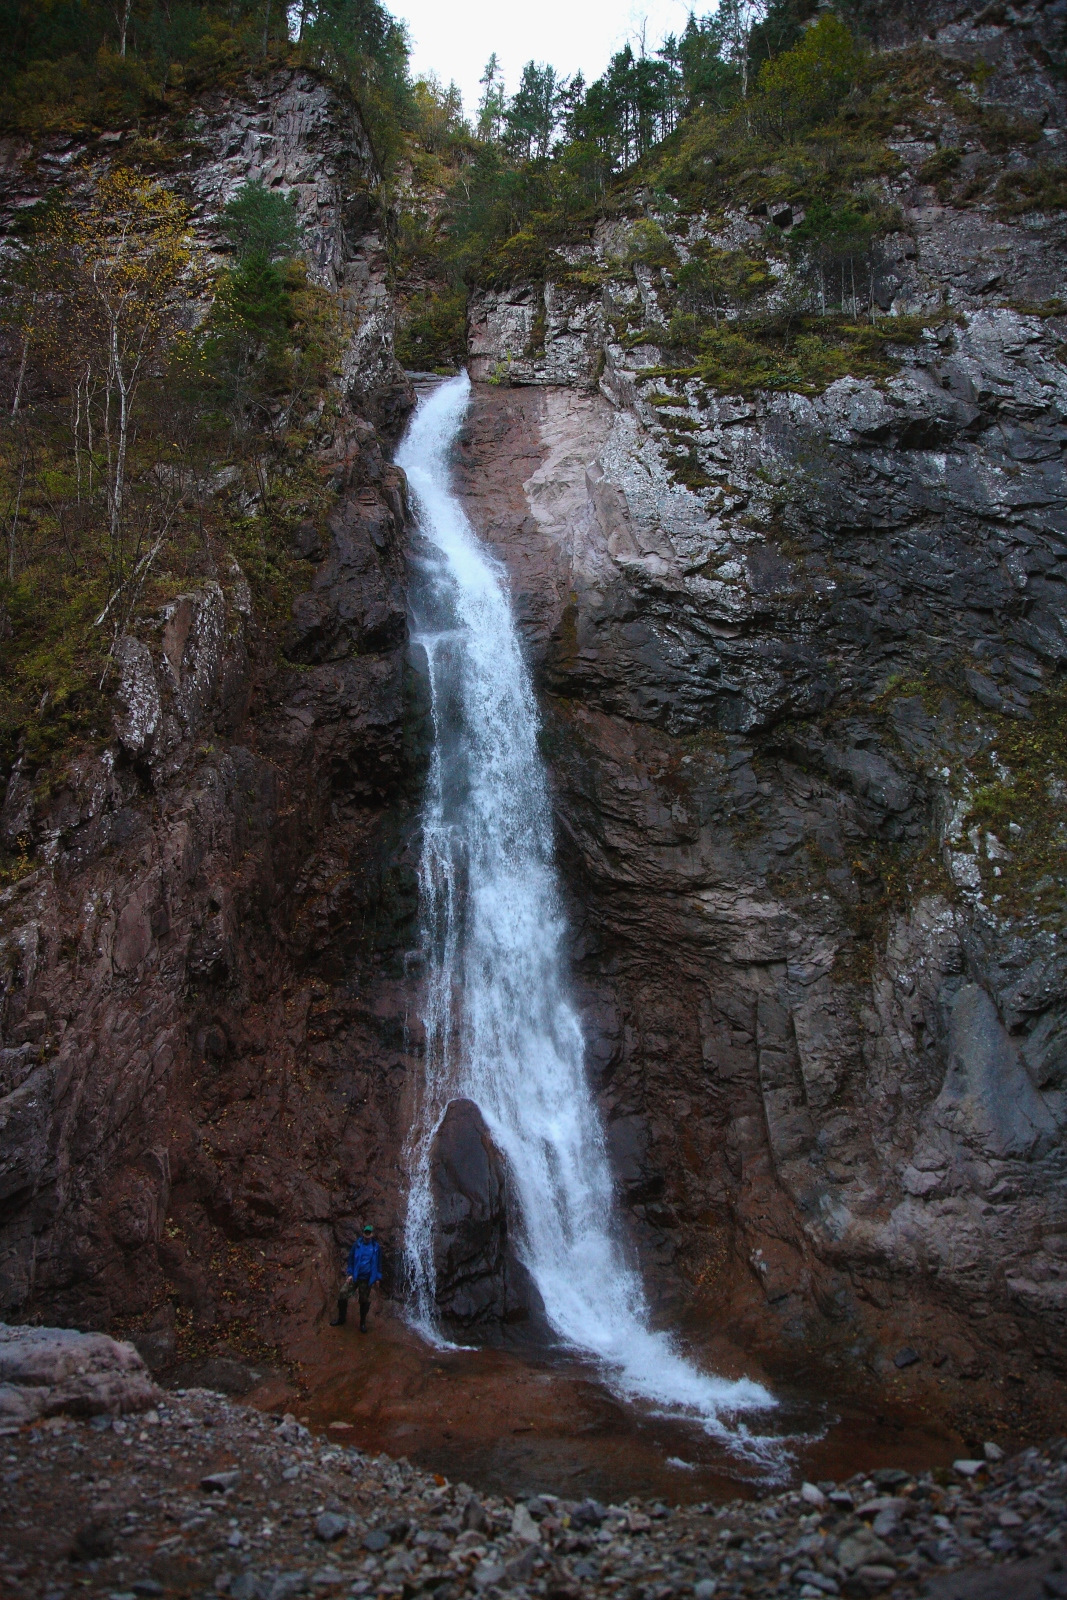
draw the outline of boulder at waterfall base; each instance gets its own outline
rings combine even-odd
[[[435,1212],[434,1253],[437,1309],[444,1325],[480,1342],[496,1342],[520,1332],[527,1338],[544,1331],[544,1306],[535,1284],[516,1254],[506,1161],[494,1143],[478,1107],[466,1098],[450,1102],[435,1137],[431,1159],[431,1179]]]

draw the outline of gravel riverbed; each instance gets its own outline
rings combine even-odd
[[[915,1476],[893,1469],[727,1504],[678,1507],[631,1500],[620,1506],[561,1500],[549,1495],[489,1496],[383,1456],[368,1456],[346,1445],[343,1425],[315,1437],[295,1418],[266,1416],[205,1390],[168,1393],[153,1411],[123,1418],[53,1419],[4,1431],[0,1441],[0,1595],[46,1600],[81,1594],[136,1600],[157,1596],[228,1596],[232,1600],[284,1600],[297,1595],[348,1595],[389,1600],[529,1597],[563,1600],[608,1596],[626,1600],[778,1595],[810,1600],[836,1595],[930,1596],[947,1600],[1067,1600],[1067,1440],[1003,1460],[995,1447],[947,1472]]]

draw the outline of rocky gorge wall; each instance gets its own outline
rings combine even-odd
[[[948,207],[918,175],[938,142],[900,137],[890,195],[902,225],[879,244],[872,293],[881,312],[924,322],[888,379],[843,378],[819,392],[735,395],[664,375],[665,278],[641,261],[619,266],[626,224],[606,223],[566,264],[604,282],[523,284],[476,299],[470,327],[474,398],[455,467],[473,522],[507,566],[540,691],[572,926],[575,980],[627,1224],[664,1318],[700,1339],[723,1326],[772,1365],[819,1360],[940,1404],[983,1376],[1014,1405],[1046,1403],[1067,1299],[1067,976],[1061,942],[1067,783],[1061,693],[1067,646],[1066,400],[1063,217]],[[352,107],[300,72],[205,102],[183,183],[203,253],[218,251],[217,212],[241,182],[258,176],[298,197],[310,272],[344,307],[339,416],[314,442],[336,497],[328,515],[295,531],[307,581],[283,638],[263,625],[237,567],[176,598],[123,642],[112,741],[74,761],[58,791],[18,765],[8,774],[1,827],[41,864],[0,893],[0,1307],[8,1318],[137,1329],[158,1367],[175,1358],[174,1317],[205,1345],[252,1335],[283,1347],[325,1309],[342,1243],[372,1215],[395,1263],[417,1042],[410,1027],[417,974],[412,846],[425,726],[406,644],[404,483],[387,456],[413,397],[392,356],[392,313],[370,147]],[[459,1262],[455,1326],[516,1311],[502,1181],[480,1131],[462,1127],[438,1164],[455,1209],[439,1256]],[[5,217],[111,152],[103,142],[4,151]],[[977,43],[1041,106],[1052,145],[1063,109],[1039,72],[1021,73],[1018,30],[992,17]],[[694,219],[690,237],[735,249],[764,237],[765,217]],[[974,30],[949,18],[939,43],[966,51]]]
[[[561,280],[484,293],[471,312],[472,373],[479,381],[458,467],[473,521],[508,568],[541,688],[591,1060],[635,1240],[671,1311],[697,1330],[733,1317],[753,1344],[814,1349],[933,1394],[983,1374],[1010,1393],[1059,1365],[1067,1280],[1067,974],[1062,945],[1064,894],[1063,668],[1067,662],[1067,373],[1062,362],[1067,231],[1061,214],[1016,218],[943,204],[917,172],[949,134],[903,137],[885,199],[899,206],[900,228],[877,247],[870,286],[876,311],[924,323],[886,379],[843,378],[818,392],[732,396],[670,370],[668,273],[625,256],[625,222],[602,223],[589,246],[564,247]],[[954,19],[937,34],[938,49],[983,56],[1009,79],[1023,32],[987,10],[977,24]],[[761,239],[765,221],[743,210],[674,224],[648,201],[682,260],[696,242],[731,250]],[[1011,94],[1043,104],[1046,140],[1062,139],[1063,105],[1055,84],[1023,71]]]
[[[274,1344],[313,1321],[334,1289],[340,1246],[366,1215],[394,1218],[403,1117],[405,991],[397,955],[411,941],[412,887],[405,857],[417,787],[417,731],[405,658],[405,485],[387,455],[413,396],[392,355],[392,318],[371,148],[354,107],[309,73],[280,73],[202,102],[175,186],[190,205],[197,249],[210,265],[220,247],[218,212],[242,183],[258,178],[297,200],[310,276],[337,298],[344,329],[335,404],[325,410],[311,448],[334,497],[325,517],[300,524],[294,535],[306,585],[282,638],[263,622],[237,563],[172,601],[120,642],[112,741],[72,760],[58,785],[17,764],[7,777],[1,828],[37,864],[0,894],[2,970],[0,1081],[0,1303],[9,1317],[141,1330],[156,1367],[175,1360],[175,1321],[202,1347],[242,1335]],[[4,199],[9,217],[63,180],[74,195],[113,159],[115,139],[6,150]]]

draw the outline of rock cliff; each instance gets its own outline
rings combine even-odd
[[[950,133],[932,123],[926,140],[897,139],[900,169],[884,186],[900,225],[877,249],[869,288],[874,311],[914,320],[887,377],[838,379],[820,391],[732,394],[670,367],[670,274],[626,255],[624,221],[602,222],[588,246],[564,247],[558,280],[484,293],[471,312],[472,372],[480,379],[459,467],[472,518],[508,567],[541,686],[592,1062],[636,1236],[696,1325],[733,1292],[756,1338],[845,1348],[885,1375],[896,1344],[929,1374],[1023,1378],[1056,1352],[1067,1292],[1064,1247],[1067,985],[1061,935],[1064,901],[1063,667],[1067,661],[1067,374],[1063,365],[1065,230],[1062,214],[1015,217],[943,203],[919,170]],[[1030,30],[988,10],[973,25],[955,20],[935,35],[940,51],[984,59],[1007,79]],[[764,236],[766,220],[745,210],[673,223],[648,197],[648,213],[678,247],[739,248]],[[1022,75],[1050,142],[1062,139],[1062,93],[1038,69]]]
[[[175,1314],[195,1339],[226,1340],[239,1327],[273,1341],[314,1318],[333,1289],[340,1249],[358,1216],[393,1221],[404,1116],[406,990],[397,961],[410,939],[413,891],[405,855],[416,788],[416,729],[405,664],[405,489],[376,425],[394,429],[413,401],[391,351],[392,322],[370,147],[354,107],[307,72],[283,73],[202,103],[177,186],[192,207],[197,249],[211,261],[222,204],[249,178],[281,186],[297,200],[311,274],[341,302],[344,329],[335,424],[323,425],[313,447],[335,495],[326,517],[299,525],[295,538],[307,584],[283,636],[255,611],[237,566],[174,599],[119,644],[113,740],[72,760],[60,785],[39,785],[21,761],[9,775],[1,826],[39,864],[0,895],[3,1051],[0,1057],[0,1301],[8,1312],[95,1328],[155,1321],[150,1343],[156,1366],[175,1359]],[[11,150],[4,196],[9,212],[40,197],[68,170],[73,197],[113,157],[111,144]]]

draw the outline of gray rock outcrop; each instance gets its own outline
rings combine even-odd
[[[1023,1350],[1056,1364],[1064,1297],[1067,968],[1061,941],[1067,844],[1061,710],[1067,654],[1067,376],[1062,359],[1067,233],[1062,215],[946,205],[917,174],[936,143],[892,143],[901,169],[885,183],[902,225],[882,241],[870,288],[875,310],[925,323],[882,378],[842,378],[817,393],[734,393],[672,367],[666,340],[667,277],[625,255],[626,219],[601,222],[587,245],[563,247],[557,282],[491,290],[472,306],[472,371],[480,380],[456,470],[474,523],[506,565],[541,689],[590,1048],[623,1194],[647,1266],[676,1305],[717,1307],[713,1285],[744,1302],[736,1268],[749,1270],[761,1297],[746,1326],[757,1337],[844,1339],[877,1369],[882,1329],[907,1310],[907,1344],[946,1373],[1025,1371]],[[1037,11],[931,22],[937,50],[992,62],[1004,103],[1023,105],[1009,79],[1026,30],[1050,26]],[[679,245],[739,249],[762,240],[765,221],[741,210],[674,223],[646,196],[648,213]],[[1062,139],[1062,90],[1036,65],[1030,82],[1052,146]],[[783,252],[768,307],[787,271]]]

